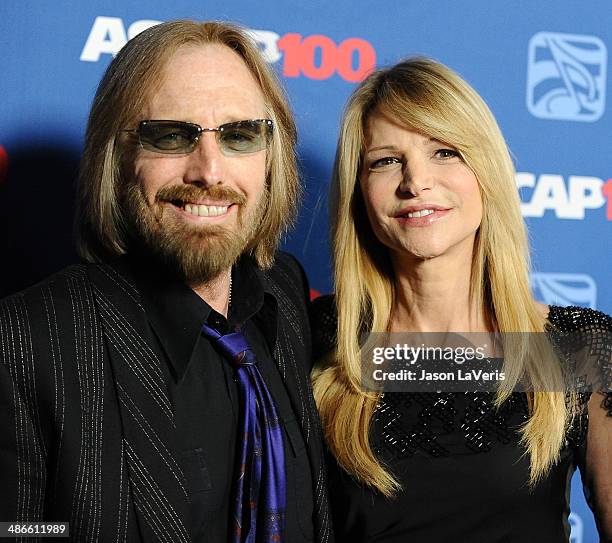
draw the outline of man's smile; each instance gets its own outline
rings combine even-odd
[[[182,216],[187,216],[188,219],[198,219],[200,223],[202,219],[222,219],[229,216],[232,212],[232,209],[237,207],[237,204],[224,201],[214,203],[207,203],[185,202],[178,199],[167,201],[162,201],[163,204],[168,204]],[[208,201],[212,202],[213,200]]]

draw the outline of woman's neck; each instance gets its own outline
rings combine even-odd
[[[464,258],[460,259],[445,255],[436,258],[421,260],[405,257],[392,256],[392,263],[395,274],[396,295],[390,323],[392,332],[410,331],[431,332],[485,332],[491,330],[491,326],[483,307],[478,307],[470,292],[471,270],[471,259]]]

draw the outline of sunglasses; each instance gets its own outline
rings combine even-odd
[[[215,128],[206,128],[194,123],[168,120],[142,120],[136,129],[122,130],[126,132],[136,133],[143,148],[154,152],[166,154],[185,154],[194,151],[203,132],[215,132],[217,143],[222,153],[227,156],[254,153],[266,148],[271,138],[273,126],[273,122],[268,119],[258,119],[231,122],[223,124]]]

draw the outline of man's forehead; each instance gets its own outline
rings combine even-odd
[[[172,55],[161,72],[160,82],[147,101],[149,110],[167,110],[176,107],[205,108],[207,104],[217,109],[245,108],[250,109],[255,108],[259,110],[264,106],[264,97],[260,86],[242,58],[227,46],[220,44],[183,46]]]
[[[210,88],[238,85],[244,85],[246,91],[254,90],[261,92],[260,85],[241,56],[224,44],[185,45],[179,49],[172,55],[164,68],[162,81],[174,86],[179,82],[188,85],[199,85]]]

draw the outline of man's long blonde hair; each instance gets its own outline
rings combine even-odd
[[[375,110],[398,124],[425,134],[457,149],[478,180],[483,204],[483,216],[475,241],[470,290],[472,299],[486,311],[497,332],[544,332],[545,319],[532,298],[528,277],[529,261],[527,234],[521,214],[513,164],[499,127],[484,101],[467,83],[447,67],[428,59],[417,58],[404,61],[389,69],[382,69],[370,75],[352,95],[346,108],[340,132],[332,182],[330,212],[332,227],[337,312],[338,316],[337,349],[320,362],[314,376],[314,391],[328,443],[339,464],[357,479],[391,497],[399,488],[398,480],[377,460],[370,443],[371,421],[381,395],[362,391],[361,382],[361,363],[359,338],[362,331],[387,332],[395,297],[395,281],[387,250],[375,237],[368,221],[358,179],[364,148],[366,121]],[[496,393],[498,406],[507,399],[520,379],[525,376],[536,392],[529,393],[530,419],[521,429],[522,441],[530,458],[530,481],[533,485],[558,459],[567,424],[573,410],[563,391],[563,376],[559,367],[543,370],[538,363],[546,353],[547,345],[516,341],[504,345],[506,380]]]
[[[243,29],[228,23],[179,20],[157,25],[144,31],[129,41],[109,66],[98,88],[89,118],[77,187],[77,206],[75,222],[77,249],[83,260],[99,261],[126,253],[129,235],[126,231],[126,219],[120,204],[121,162],[126,150],[117,137],[121,130],[135,128],[148,101],[163,81],[163,71],[174,54],[182,47],[218,44],[227,46],[239,55],[261,88],[268,114],[274,123],[273,136],[267,156],[267,205],[255,239],[247,247],[261,267],[269,267],[281,236],[294,220],[300,192],[295,153],[296,127],[285,95],[275,73],[266,63],[254,42]]]

